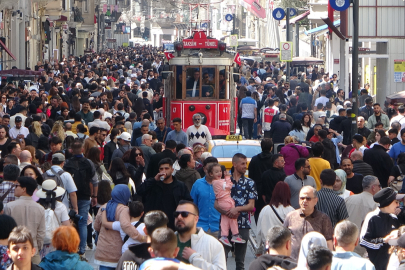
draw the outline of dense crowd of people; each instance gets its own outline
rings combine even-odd
[[[405,169],[405,107],[391,104],[384,109],[369,96],[367,87],[359,90],[361,107],[359,116],[353,118],[350,100],[339,86],[338,78],[314,67],[300,74],[294,74],[288,82],[279,63],[244,63],[240,69],[240,79],[237,83],[239,132],[247,139],[261,139],[261,153],[250,158],[239,152],[232,157],[232,169],[228,172],[208,150],[208,142],[212,137],[200,114],[192,115],[193,124],[183,131],[181,118],[176,118],[169,124],[162,116],[164,88],[161,72],[165,60],[162,49],[144,46],[133,48],[122,48],[78,57],[70,56],[60,61],[38,63],[35,69],[42,72],[42,76],[28,85],[16,85],[4,78],[1,83],[0,132],[0,269],[94,269],[86,260],[86,250],[95,250],[94,262],[100,270],[157,269],[227,269],[227,258],[233,254],[237,270],[284,269],[402,269],[405,244],[405,217],[403,180]],[[256,223],[256,260],[245,266],[245,257],[251,237],[252,222]],[[358,134],[351,134],[352,121],[358,121]]]

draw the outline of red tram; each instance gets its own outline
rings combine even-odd
[[[237,114],[236,110],[237,106],[236,91],[233,74],[234,69],[233,65],[234,61],[234,56],[226,52],[226,44],[222,43],[217,40],[206,36],[205,32],[199,30],[195,30],[192,38],[183,40],[174,44],[175,56],[169,60],[169,66],[166,66],[163,75],[165,79],[165,100],[164,117],[172,123],[173,119],[178,117],[182,119],[182,128],[185,129],[193,124],[192,117],[196,113],[200,114],[202,118],[202,123],[210,129],[212,136],[234,134],[236,126]]]

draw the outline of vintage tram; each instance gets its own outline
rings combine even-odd
[[[185,129],[193,124],[192,116],[197,113],[201,115],[202,121],[210,130],[212,136],[217,137],[235,133],[237,114],[236,110],[237,106],[236,91],[233,73],[235,69],[233,66],[234,62],[234,56],[226,51],[226,44],[222,43],[217,40],[206,36],[205,32],[200,30],[195,30],[192,37],[181,41],[174,44],[175,55],[169,55],[169,64],[162,73],[165,80],[165,100],[164,117],[172,123],[174,118],[182,118],[182,128]]]

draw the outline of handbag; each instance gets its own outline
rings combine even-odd
[[[400,172],[400,176],[399,176],[390,183],[389,186],[394,189],[394,190],[398,192],[402,189],[404,176],[401,169],[399,165],[397,165],[399,172]]]

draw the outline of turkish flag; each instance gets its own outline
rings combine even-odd
[[[236,53],[234,60],[234,62],[238,64],[240,66],[241,65],[241,61],[239,53]]]
[[[175,57],[172,53],[168,52],[164,52],[164,53],[166,57],[168,61],[169,60]]]

